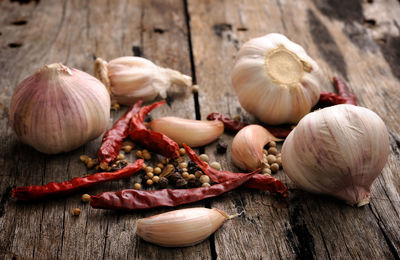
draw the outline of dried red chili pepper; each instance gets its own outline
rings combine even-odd
[[[107,168],[108,164],[116,159],[121,149],[123,140],[128,137],[129,130],[129,126],[132,116],[138,112],[142,103],[142,100],[140,100],[125,112],[125,114],[113,124],[113,125],[104,135],[102,139],[102,143],[97,153],[100,166],[103,170]]]
[[[224,123],[224,130],[226,130],[235,133],[239,131],[244,127],[248,125],[249,124],[239,120],[234,120],[229,117],[217,112],[213,112],[207,116],[207,120],[218,120]],[[276,137],[279,138],[285,138],[288,136],[292,129],[289,127],[279,127],[267,126],[263,125],[268,131]]]
[[[91,175],[84,177],[76,177],[69,181],[65,181],[60,183],[52,182],[45,185],[34,185],[30,186],[13,188],[11,193],[11,197],[20,200],[25,201],[36,200],[50,196],[68,194],[82,188],[86,188],[100,183],[113,180],[117,180],[122,178],[126,178],[131,176],[142,168],[143,160],[139,159],[134,163],[129,164],[124,168],[120,170],[113,172],[102,172]]]
[[[266,190],[272,193],[278,193],[284,197],[288,197],[288,192],[286,188],[283,183],[279,180],[267,175],[255,174],[249,181],[244,184],[245,187],[262,190]],[[244,173],[234,173],[227,171],[219,171],[212,168],[208,164],[201,160],[191,148],[184,144],[183,145],[188,156],[192,161],[196,163],[199,168],[215,182],[219,183],[224,182],[232,178],[237,178],[237,176],[248,175]]]
[[[316,106],[314,107],[318,108],[320,108],[341,104],[350,104],[357,105],[357,101],[355,95],[350,91],[345,82],[340,79],[336,77],[333,77],[333,83],[335,88],[338,92],[338,94],[337,94],[330,92],[321,92],[320,94],[320,98]]]
[[[90,205],[95,208],[122,210],[130,210],[147,209],[164,206],[171,207],[191,203],[208,198],[215,197],[232,190],[240,186],[252,178],[254,173],[238,176],[222,183],[213,185],[209,187],[204,187],[188,189],[166,189],[145,191],[141,190],[129,189],[116,192],[105,192],[95,196],[91,196]]]
[[[153,103],[153,104],[146,106],[143,107],[132,117],[131,122],[130,128],[131,130],[136,129],[146,129],[146,126],[144,125],[144,121],[148,113],[155,109],[156,108],[166,103],[166,99],[162,101]]]
[[[139,143],[144,146],[150,150],[160,154],[168,158],[176,158],[180,156],[179,151],[179,145],[174,141],[165,135],[161,133],[153,131],[146,129],[134,129],[129,133],[129,137],[134,141]]]

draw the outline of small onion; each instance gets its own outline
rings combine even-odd
[[[284,171],[294,183],[304,190],[314,193],[331,195],[343,200],[352,205],[362,206],[369,203],[372,182],[378,177],[387,161],[389,150],[389,141],[388,132],[384,123],[378,115],[366,108],[350,105],[336,105],[309,114],[302,119],[297,126],[289,135],[283,144],[282,153],[282,165]]]
[[[25,79],[15,90],[11,100],[10,113],[11,127],[21,141],[46,154],[54,154],[70,151],[79,147],[102,134],[107,126],[110,116],[110,97],[105,87],[100,81],[88,74],[79,70],[67,67],[59,63],[45,66],[31,76]]]

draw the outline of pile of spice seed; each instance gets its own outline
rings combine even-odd
[[[210,179],[194,162],[190,160],[186,162],[185,157],[186,152],[184,148],[180,148],[180,157],[176,159],[170,159],[164,158],[160,163],[151,163],[152,156],[151,152],[146,149],[136,149],[135,154],[137,159],[144,159],[145,162],[142,169],[138,174],[141,178],[141,182],[136,182],[133,187],[136,189],[142,189],[143,187],[164,188],[170,187],[173,188],[183,188],[206,187],[210,186],[212,184]],[[106,169],[101,169],[97,159],[84,155],[80,155],[80,160],[85,164],[88,169],[111,171],[118,170],[124,168],[128,163],[123,153],[119,153],[117,159]],[[127,154],[134,151],[135,147],[134,143],[128,140],[122,144],[122,150]],[[217,162],[213,162],[209,165],[217,170],[221,170],[221,165]],[[200,154],[200,159],[208,163],[209,157],[205,154]]]
[[[275,141],[272,141],[267,144],[266,149],[263,149],[263,161],[264,159],[262,174],[270,175],[273,174],[277,173],[282,167],[281,153],[278,150]]]
[[[190,159],[187,163],[185,160],[185,152],[184,148],[180,148],[180,157],[176,159],[169,159],[165,158],[159,163],[152,166],[145,163],[142,170],[144,172],[141,183],[138,182],[134,184],[134,189],[142,189],[143,185],[148,187],[153,186],[160,189],[169,187],[176,188],[184,188],[207,187],[211,186],[211,181],[209,177],[203,173],[201,169]],[[146,152],[138,150],[136,154],[138,158],[142,158],[146,160],[145,155]],[[208,156],[204,154],[200,156],[203,160],[208,161]]]

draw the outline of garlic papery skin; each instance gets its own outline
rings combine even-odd
[[[176,210],[149,217],[138,220],[137,225],[136,234],[147,241],[165,247],[183,247],[198,244],[215,232],[224,222],[226,220],[232,218],[225,213],[217,209],[199,208],[190,208],[186,209]]]
[[[46,154],[54,154],[71,151],[102,134],[106,128],[110,117],[110,97],[104,85],[94,77],[82,71],[65,66],[59,63],[44,66],[44,67],[31,76],[25,79],[15,90],[11,100],[10,113],[10,119],[11,127],[21,141]]]
[[[296,123],[305,115],[310,112],[311,108],[316,104],[319,99],[320,93],[320,87],[326,83],[320,69],[315,61],[311,59],[300,45],[292,42],[284,36],[276,33],[272,33],[264,36],[252,39],[245,43],[239,50],[232,73],[232,84],[241,105],[245,110],[254,115],[263,122],[268,124],[275,125],[286,123]]]
[[[191,147],[197,147],[206,145],[216,140],[224,131],[224,126],[222,122],[217,120],[213,121],[195,120],[186,119],[177,117],[163,117],[156,119],[152,120],[148,125],[153,131],[160,132],[166,135],[180,145],[183,145],[183,143]]]
[[[265,164],[263,156],[263,152],[264,146],[268,143],[272,141],[279,141],[282,139],[275,138],[268,130],[263,127],[259,125],[248,125],[240,130],[235,136],[232,142],[231,150],[232,158],[234,165],[243,170],[253,171],[259,168],[264,168],[263,165]]]
[[[296,185],[305,190],[313,193],[330,195],[345,201],[349,204],[361,206],[369,203],[371,185],[381,172],[387,160],[389,152],[389,141],[388,132],[384,123],[379,116],[369,109],[352,105],[336,105],[309,114],[302,119],[297,126],[289,135],[284,142],[281,154],[283,170]]]
[[[160,67],[145,58],[125,56],[127,57],[120,57],[107,62],[100,58],[97,58],[95,62],[95,76],[100,79],[109,90],[113,100],[121,104],[130,105],[135,103],[139,100],[148,101],[154,100],[159,95],[160,97],[165,99],[167,96],[167,90],[174,84],[181,86],[192,87],[192,78],[175,70]]]

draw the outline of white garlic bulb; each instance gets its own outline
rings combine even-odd
[[[336,105],[311,113],[304,117],[286,139],[282,149],[282,165],[284,171],[294,183],[304,190],[314,193],[331,195],[343,200],[352,205],[356,204],[361,206],[369,203],[371,185],[381,172],[387,160],[389,152],[389,141],[388,132],[384,123],[379,116],[369,109],[352,105]]]
[[[44,67],[31,76],[25,79],[15,90],[11,100],[10,113],[10,120],[12,128],[21,141],[46,154],[54,154],[71,151],[102,134],[107,126],[110,116],[110,96],[102,83],[91,75],[76,69],[67,67],[59,63],[44,66]]]
[[[144,101],[150,101],[156,98],[158,95],[165,99],[167,96],[167,91],[173,83],[181,86],[192,87],[192,78],[175,70],[159,67],[152,62],[144,58],[127,56],[117,58],[107,62],[98,57],[95,62],[95,74],[106,86],[109,90],[112,99],[121,104],[130,105],[136,103],[140,98]]]
[[[320,93],[320,86],[326,84],[321,71],[315,61],[311,59],[300,45],[292,42],[284,36],[276,33],[272,33],[261,37],[252,39],[245,43],[239,50],[232,73],[232,84],[237,95],[241,105],[245,110],[254,115],[263,122],[268,124],[275,125],[285,123],[296,123],[305,115],[310,112],[311,108],[316,104],[319,99]]]

